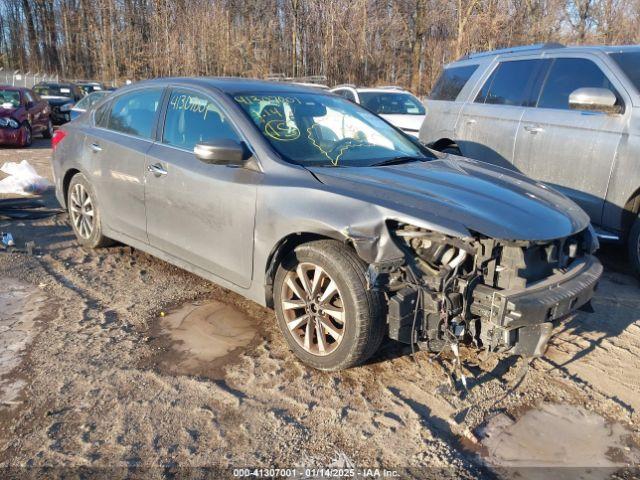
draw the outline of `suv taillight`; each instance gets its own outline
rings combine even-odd
[[[65,131],[61,130],[57,130],[54,134],[51,142],[52,150],[55,150],[58,144],[64,139],[66,135]]]

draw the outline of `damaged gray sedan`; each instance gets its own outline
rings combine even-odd
[[[494,166],[432,152],[370,112],[339,97],[300,86],[236,79],[159,79],[122,88],[93,111],[55,132],[53,163],[57,198],[68,210],[74,232],[82,245],[93,249],[119,240],[197,274],[275,310],[281,332],[295,354],[308,365],[325,370],[342,369],[361,363],[375,352],[384,336],[434,352],[463,342],[490,351],[535,356],[543,353],[554,323],[589,303],[603,268],[593,255],[598,245],[587,215],[568,199],[536,182]]]

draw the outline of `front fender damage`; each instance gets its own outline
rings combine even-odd
[[[544,353],[553,325],[589,303],[602,272],[602,267],[593,254],[598,242],[590,228],[571,236],[551,241],[512,241],[487,238],[479,234],[455,236],[395,220],[350,226],[340,232],[368,265],[368,283],[370,288],[378,290],[387,302],[387,329],[390,338],[431,351],[440,351],[450,344],[455,352],[460,342],[493,352],[507,352],[528,357],[540,356]]]

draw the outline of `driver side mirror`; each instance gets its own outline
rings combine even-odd
[[[569,107],[576,110],[597,111],[613,114],[620,114],[623,110],[622,106],[616,104],[617,98],[615,94],[609,89],[603,88],[584,87],[574,90],[569,97]]]
[[[231,139],[220,139],[215,141],[199,142],[194,148],[195,157],[207,164],[220,165],[235,166],[239,167],[243,166],[248,155],[248,150],[244,144]]]
[[[27,101],[25,106],[27,110],[28,109],[32,109],[34,106],[35,105],[33,101]]]

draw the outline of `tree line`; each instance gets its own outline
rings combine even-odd
[[[0,67],[54,73],[69,78],[96,79],[120,85],[126,79],[134,80],[162,76],[204,75],[242,76],[263,78],[273,74],[294,77],[318,75],[326,76],[328,84],[353,83],[360,85],[400,84],[421,95],[429,90],[444,64],[466,53],[515,45],[546,42],[560,42],[568,44],[640,44],[640,0],[0,0]]]

